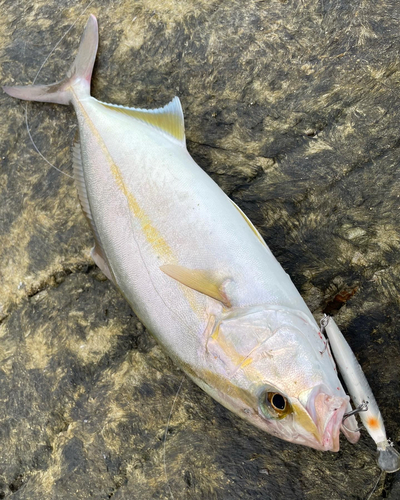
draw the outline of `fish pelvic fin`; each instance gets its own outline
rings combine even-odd
[[[7,86],[2,87],[4,92],[13,97],[29,101],[49,102],[67,105],[71,102],[73,94],[71,90],[74,88],[79,89],[79,95],[90,95],[90,83],[98,46],[98,27],[95,15],[90,15],[81,39],[77,55],[74,61],[70,67],[65,78],[61,81],[49,85]]]

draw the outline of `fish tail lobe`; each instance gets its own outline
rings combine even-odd
[[[83,33],[77,55],[74,61],[70,67],[65,78],[61,81],[48,85],[12,86],[3,86],[3,91],[13,97],[29,101],[49,102],[67,105],[71,103],[74,94],[73,89],[81,97],[85,95],[90,95],[90,83],[98,46],[98,29],[96,17],[91,14]]]

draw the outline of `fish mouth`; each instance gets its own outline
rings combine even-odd
[[[325,385],[314,388],[308,395],[308,399],[305,408],[301,403],[294,405],[297,423],[304,429],[302,434],[306,441],[306,445],[321,451],[331,451],[335,452],[339,451],[340,445],[339,441],[340,435],[340,430],[344,433],[348,440],[354,443],[358,440],[359,434],[356,430],[343,428],[342,422],[344,414],[349,407],[349,397],[333,396]],[[351,428],[353,422],[349,422]],[[305,436],[304,431],[306,431],[307,438]]]
[[[342,424],[343,416],[347,408],[348,402],[348,398],[337,397],[331,396],[320,392],[315,398],[316,418],[316,426],[319,432],[321,448],[322,450],[338,452],[340,447],[339,437]]]
[[[314,435],[319,444],[314,448],[324,451],[331,451],[335,452],[339,451],[340,445],[339,440],[341,430],[348,441],[354,444],[359,440],[360,435],[355,418],[352,416],[346,420],[346,425],[343,424],[343,418],[346,411],[351,411],[351,408],[348,396],[344,397],[333,396],[324,392],[319,392],[314,397],[312,402],[314,411],[309,413],[313,416],[317,432]]]

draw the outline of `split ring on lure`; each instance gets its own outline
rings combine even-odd
[[[335,359],[356,409],[344,415],[342,422],[351,415],[358,413],[365,428],[375,442],[379,453],[378,464],[383,471],[391,473],[398,471],[400,468],[400,454],[395,450],[391,441],[387,438],[382,416],[371,389],[359,363],[346,340],[333,319],[333,318],[326,316],[321,320],[321,326],[326,332]]]

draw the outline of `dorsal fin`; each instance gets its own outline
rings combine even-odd
[[[95,241],[95,245],[91,251],[91,255],[96,264],[111,281],[115,282],[114,276],[109,265],[106,257],[101,245],[97,229],[92,215],[87,193],[86,185],[83,173],[81,147],[78,137],[75,137],[75,141],[73,147],[73,169],[76,188],[77,188],[78,196],[83,212],[87,219],[94,235]]]
[[[123,107],[125,106],[111,104],[98,101],[104,106],[115,111],[125,114],[149,124],[173,138],[177,140],[181,145],[186,146],[185,139],[184,118],[181,104],[178,97],[174,97],[167,105],[161,108],[146,110],[148,109]]]
[[[234,202],[229,198],[230,201],[235,207],[241,215],[258,239],[263,245],[265,247],[269,250],[268,246],[267,245],[257,229],[255,227],[250,220],[246,215],[235,202]]]

